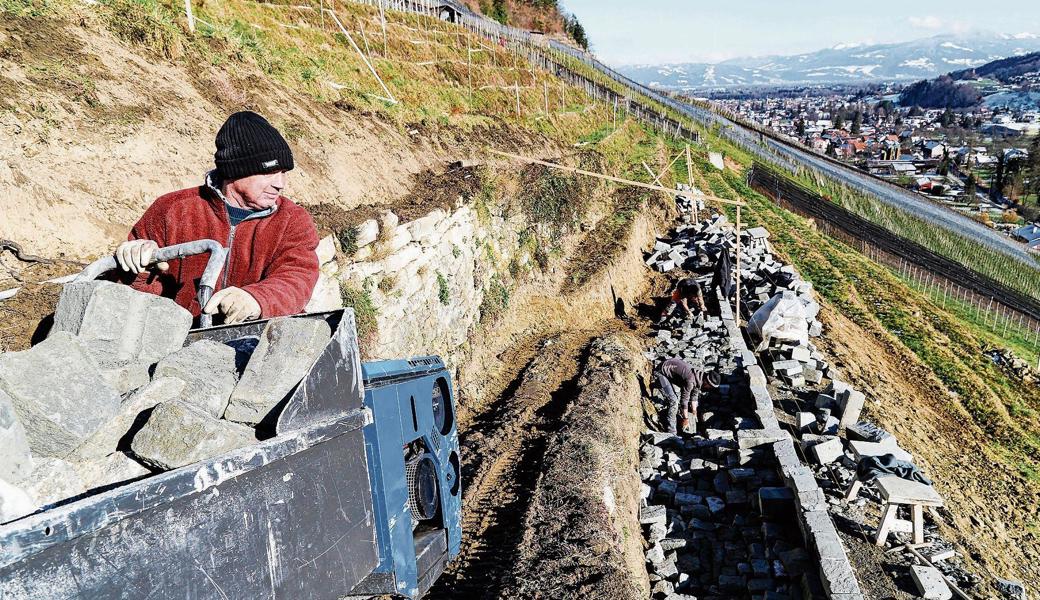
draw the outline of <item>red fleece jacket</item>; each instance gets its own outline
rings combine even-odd
[[[318,278],[319,264],[315,252],[319,239],[313,222],[307,211],[283,196],[279,198],[276,210],[268,216],[248,219],[236,226],[232,240],[230,223],[224,201],[210,188],[204,185],[167,194],[155,200],[132,229],[127,239],[151,239],[161,247],[203,239],[213,239],[226,248],[230,244],[230,252],[215,289],[238,287],[250,293],[260,305],[262,319],[301,313],[310,298]],[[197,286],[207,262],[208,253],[172,261],[166,273],[143,272],[132,283],[133,288],[173,299],[197,317],[201,311],[197,298]]]

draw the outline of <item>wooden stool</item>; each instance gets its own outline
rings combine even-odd
[[[943,499],[931,486],[919,482],[907,480],[894,476],[883,476],[876,479],[877,488],[886,503],[878,530],[875,542],[877,546],[883,546],[895,521],[899,505],[910,505],[912,517],[913,544],[920,544],[924,542],[924,531],[923,514],[925,506],[936,507],[943,507]]]

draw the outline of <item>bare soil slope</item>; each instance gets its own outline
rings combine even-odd
[[[4,12],[0,21],[0,182],[6,191],[0,198],[0,239],[14,239],[30,253],[78,258],[102,255],[120,240],[150,202],[163,193],[200,184],[212,163],[214,134],[229,113],[243,109],[257,110],[283,131],[295,151],[296,165],[286,195],[307,206],[327,203],[346,209],[401,196],[412,187],[411,176],[445,161],[471,156],[490,141],[503,148],[548,149],[558,147],[554,140],[524,128],[499,122],[471,127],[405,127],[379,116],[356,110],[348,103],[321,102],[280,85],[249,64],[191,64],[156,56],[115,36],[89,6],[81,5],[43,16],[20,16]]]

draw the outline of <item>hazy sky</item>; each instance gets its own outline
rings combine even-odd
[[[876,0],[864,3],[779,0],[717,0],[713,2],[669,0],[560,0],[565,8],[577,15],[587,31],[595,52],[606,62],[617,65],[624,64],[680,62],[715,62],[735,57],[809,52],[843,43],[867,42],[880,43],[906,41],[938,34],[982,30],[1013,34],[1023,32],[1040,33],[1040,0],[946,0],[942,2],[913,2],[905,0]]]

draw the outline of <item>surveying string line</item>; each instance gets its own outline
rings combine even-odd
[[[686,197],[694,197],[691,193],[680,190],[607,175],[549,162],[491,149],[487,152],[530,163],[588,176],[626,185],[659,191],[674,195]],[[705,194],[701,194],[697,196],[724,204],[736,206],[747,206],[744,202],[731,200]]]

